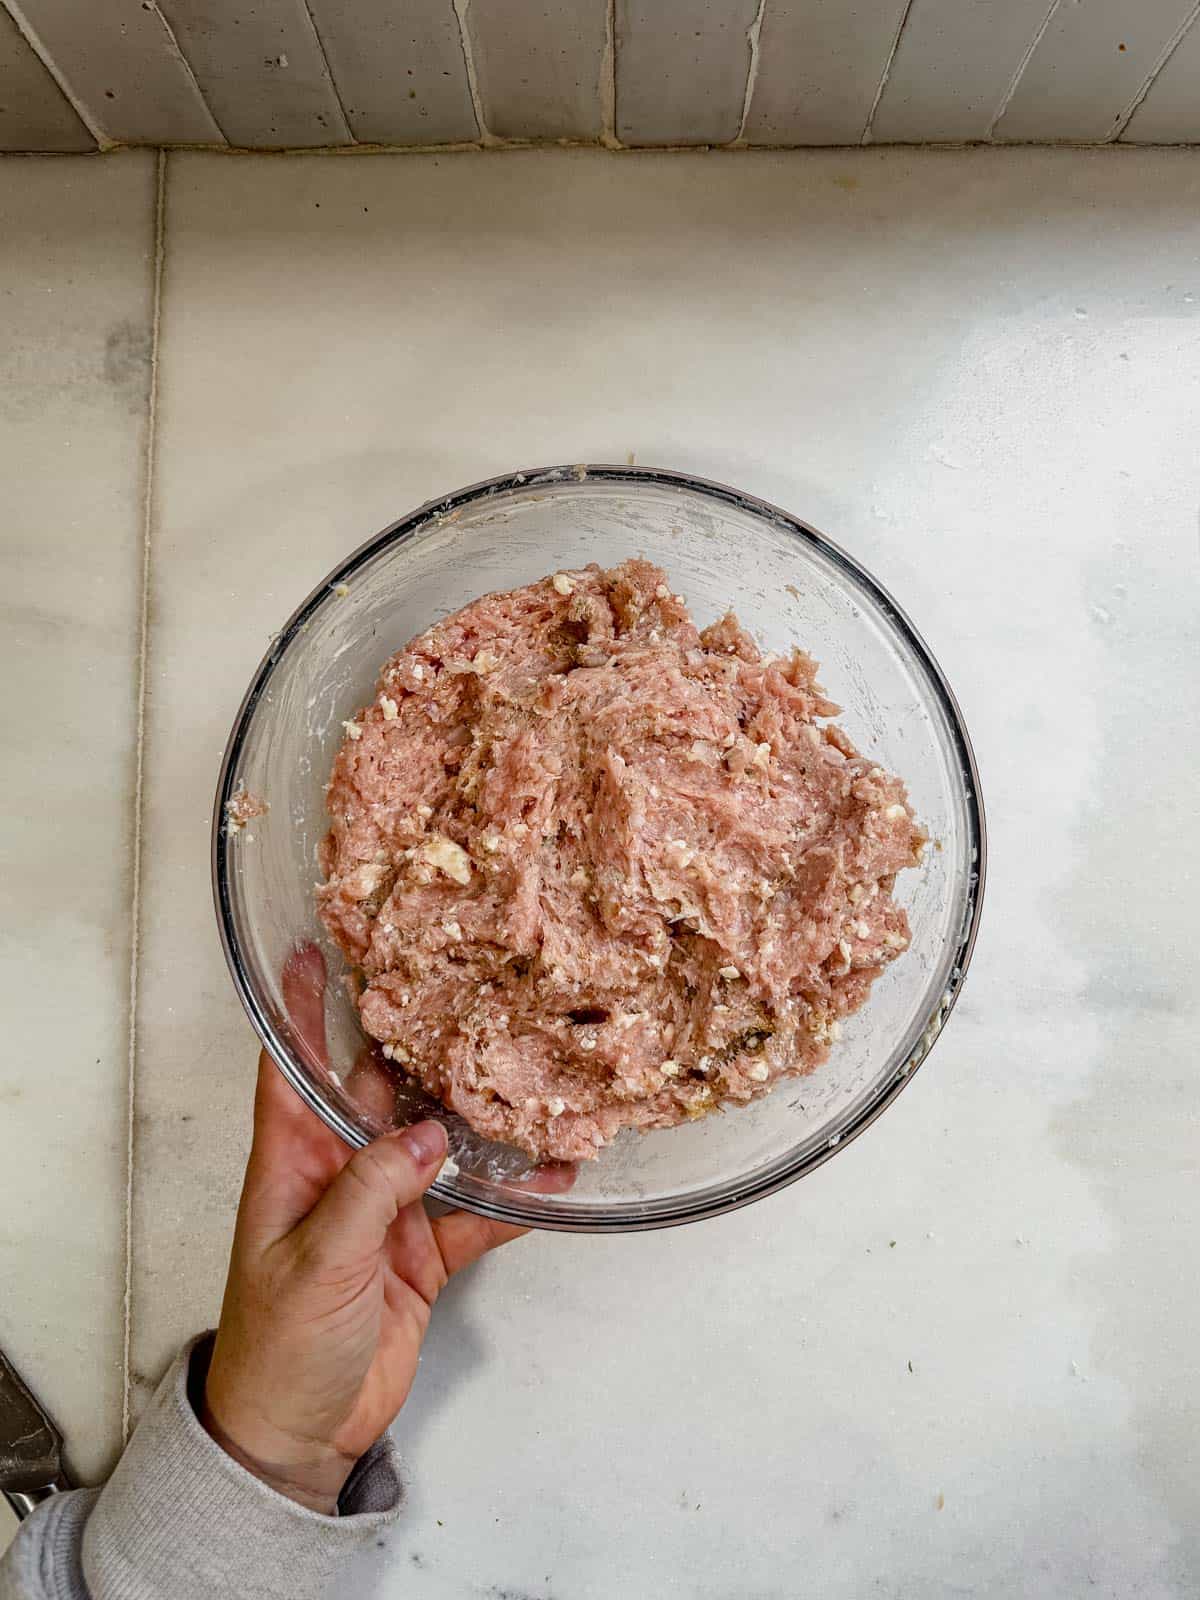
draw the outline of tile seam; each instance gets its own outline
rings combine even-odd
[[[759,68],[761,36],[767,0],[758,0],[757,10],[746,34],[749,56],[742,108],[736,135],[732,142],[734,146],[741,147],[745,144],[745,133],[752,106]]]
[[[221,144],[228,145],[229,141],[208,100],[192,66],[191,62],[181,45],[172,25],[157,0],[143,0],[143,7],[156,17],[165,34],[169,50],[174,54],[196,93],[205,114],[220,137]]]
[[[605,23],[605,36],[599,85],[601,121],[600,146],[609,150],[622,148],[616,132],[616,29],[615,10],[616,0],[607,0]]]
[[[451,5],[457,24],[469,94],[478,131],[480,145],[486,147],[503,143],[491,134],[487,124],[468,22],[470,0],[451,0]]]
[[[1145,81],[1126,107],[1116,117],[1108,142],[1112,142],[1121,138],[1136,112],[1149,93],[1159,75],[1181,44],[1200,16],[1200,0],[1195,4],[1161,51]]]
[[[887,86],[898,49],[915,0],[907,0],[894,35],[859,142],[864,147],[872,143],[874,121]]]
[[[51,77],[101,151],[111,147],[112,143],[82,100],[77,96],[32,25],[25,16],[17,0],[0,0],[20,34]]]
[[[122,1438],[127,1442],[131,1431],[131,1369],[133,1314],[133,1219],[138,1023],[138,998],[141,946],[141,882],[146,702],[147,693],[150,574],[156,458],[158,382],[165,234],[165,192],[168,152],[159,149],[156,166],[153,282],[147,425],[143,470],[142,539],[136,704],[130,919],[130,954],[127,1076],[126,1181],[124,1204],[124,1284],[122,1330]]]
[[[341,92],[336,80],[322,34],[308,0],[301,0],[301,4],[324,65],[325,69],[343,124],[348,142],[352,144],[357,142],[355,134],[350,125],[349,118]]]
[[[1024,53],[990,122],[984,136],[986,142],[996,142],[996,129],[1007,112],[1030,62],[1060,7],[1061,0],[1051,0],[1047,12]]]

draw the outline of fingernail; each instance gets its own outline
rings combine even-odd
[[[416,1163],[421,1166],[431,1165],[443,1159],[447,1146],[447,1136],[442,1124],[433,1120],[427,1120],[406,1129],[399,1137]]]

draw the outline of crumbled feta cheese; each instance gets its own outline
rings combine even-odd
[[[459,884],[466,886],[470,881],[472,868],[469,856],[463,848],[442,834],[432,834],[422,847],[420,854],[426,862]]]
[[[338,582],[333,589],[333,593],[338,597],[346,597],[349,593],[349,586],[344,582]]]
[[[552,586],[558,594],[565,597],[574,593],[575,585],[571,578],[561,572],[554,575],[552,579]]]
[[[748,1067],[746,1070],[748,1077],[757,1082],[765,1082],[769,1077],[769,1068],[765,1062],[756,1062]]]
[[[890,820],[899,820],[906,817],[908,813],[904,805],[897,803],[888,806],[884,813],[885,817]]]
[[[358,900],[365,900],[375,893],[387,876],[388,869],[384,866],[376,863],[363,863],[346,875],[342,882],[343,891],[352,898]]]
[[[566,1103],[561,1097],[553,1096],[547,1102],[547,1110],[550,1117],[555,1118],[563,1115],[566,1109]]]
[[[398,712],[397,702],[385,694],[380,696],[379,704],[384,720],[395,720]]]
[[[664,1076],[673,1078],[678,1075],[681,1069],[679,1061],[672,1059],[666,1059],[660,1065],[660,1070]]]
[[[448,920],[442,923],[442,929],[449,939],[456,941],[462,940],[462,932],[460,924],[454,920]]]
[[[358,722],[351,720],[343,721],[343,727],[346,734],[352,741],[358,741],[362,736],[362,727]]]
[[[739,969],[735,966],[722,966],[718,971],[718,976],[727,981],[736,981],[741,975]]]

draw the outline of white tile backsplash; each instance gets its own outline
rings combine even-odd
[[[639,147],[744,143],[782,147],[931,142],[1100,142],[1118,137],[1144,93],[1149,104],[1130,137],[1141,142],[1200,143],[1200,102],[1189,67],[1200,28],[1196,0],[857,0],[409,0],[259,0],[253,7],[215,6],[208,0],[112,0],[103,8],[73,0],[2,0],[89,123],[117,142],[307,148],[359,143],[409,147],[468,142],[572,142]],[[37,55],[5,43],[0,29],[0,64],[7,78],[0,114],[0,147],[60,149],[78,132],[37,73]]]

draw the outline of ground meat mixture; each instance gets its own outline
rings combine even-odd
[[[225,804],[226,830],[229,835],[237,833],[255,818],[265,816],[270,810],[268,801],[242,788],[238,788],[233,795]]]
[[[842,1017],[864,1004],[873,980],[909,943],[908,919],[891,897],[896,872],[918,861],[924,841],[900,780],[861,757],[839,727],[816,721],[837,713],[815,682],[816,664],[798,649],[785,658],[762,654],[731,614],[700,633],[660,569],[636,559],[611,570],[566,571],[512,592],[486,596],[431,628],[385,664],[374,701],[347,725],[327,793],[332,826],[322,848],[321,918],[361,976],[360,1019],[385,1053],[485,1137],[517,1145],[537,1158],[590,1159],[623,1128],[663,1128],[765,1095],[779,1078],[809,1073],[826,1058]]]

